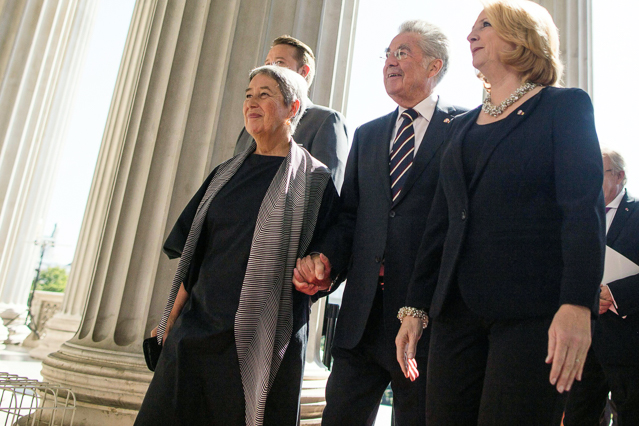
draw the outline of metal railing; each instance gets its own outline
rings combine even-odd
[[[72,391],[59,385],[42,382],[13,374],[0,372],[0,425],[10,426],[14,425],[25,426],[73,426],[76,406],[76,398]]]

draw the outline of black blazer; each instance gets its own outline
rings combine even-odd
[[[344,177],[344,171],[349,150],[346,122],[344,117],[338,112],[326,107],[315,105],[309,99],[307,108],[298,125],[293,136],[297,143],[302,146],[314,157],[330,168],[334,185],[339,193]],[[248,148],[253,140],[244,127],[237,139],[234,156]]]
[[[437,317],[443,309],[452,285],[458,283],[464,301],[472,311],[486,318],[511,319],[554,315],[561,304],[569,303],[591,308],[595,316],[598,311],[598,290],[603,271],[605,220],[602,186],[602,160],[594,124],[592,104],[587,94],[581,90],[547,87],[512,113],[495,130],[480,152],[474,176],[467,186],[462,164],[462,146],[467,132],[474,124],[480,112],[478,108],[453,120],[449,144],[442,158],[439,184],[411,281],[406,305],[429,310],[430,317]]]
[[[607,312],[600,316],[594,327],[593,347],[601,363],[620,364],[639,364],[639,274],[609,283],[609,288],[618,306],[618,315],[612,312]],[[626,192],[622,199],[607,234],[607,245],[632,261],[639,264],[639,202]]]
[[[337,223],[327,234],[322,245],[317,250],[327,255],[332,264],[334,272],[346,272],[347,279],[336,329],[334,345],[349,349],[355,347],[362,337],[376,291],[382,259],[385,265],[384,320],[387,339],[392,348],[400,325],[396,317],[398,311],[404,304],[408,282],[437,182],[441,154],[451,118],[465,110],[445,104],[440,99],[401,192],[394,205],[391,201],[389,158],[390,143],[397,116],[398,110],[363,125],[355,133],[347,165],[341,199],[343,204]],[[425,343],[420,346],[421,355],[425,355]]]

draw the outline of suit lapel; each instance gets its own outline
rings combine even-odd
[[[395,111],[387,115],[380,123],[379,128],[373,130],[379,133],[371,135],[371,140],[380,141],[371,145],[374,150],[374,161],[376,168],[382,172],[373,174],[376,176],[378,188],[382,188],[389,202],[391,202],[392,198],[390,184],[390,175],[389,156],[391,139],[398,113],[398,107]]]
[[[627,220],[637,206],[636,202],[633,198],[628,196],[627,191],[621,201],[607,234],[607,245],[612,246],[623,229]]]
[[[400,194],[395,201],[394,205],[398,204],[407,194],[446,139],[449,124],[453,116],[449,111],[454,111],[454,108],[441,108],[439,101],[422,140],[419,148],[414,158],[413,163]]]
[[[531,98],[521,106],[517,108],[510,115],[497,125],[488,140],[486,140],[478,158],[475,173],[468,187],[470,193],[481,176],[490,158],[497,147],[509,134],[529,117],[537,105],[543,94],[543,90],[538,95]]]

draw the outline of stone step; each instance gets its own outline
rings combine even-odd
[[[321,418],[322,415],[325,408],[325,402],[319,402],[317,403],[313,403],[301,404],[301,419],[306,419]]]

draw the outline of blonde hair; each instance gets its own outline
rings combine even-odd
[[[551,16],[545,8],[529,0],[482,0],[484,11],[491,25],[502,39],[515,45],[515,50],[501,53],[501,61],[515,69],[522,76],[522,81],[535,83],[548,86],[559,86],[563,71],[563,65],[560,60],[559,41],[558,31]],[[480,74],[479,77],[485,82],[486,88],[490,87],[484,76]]]

